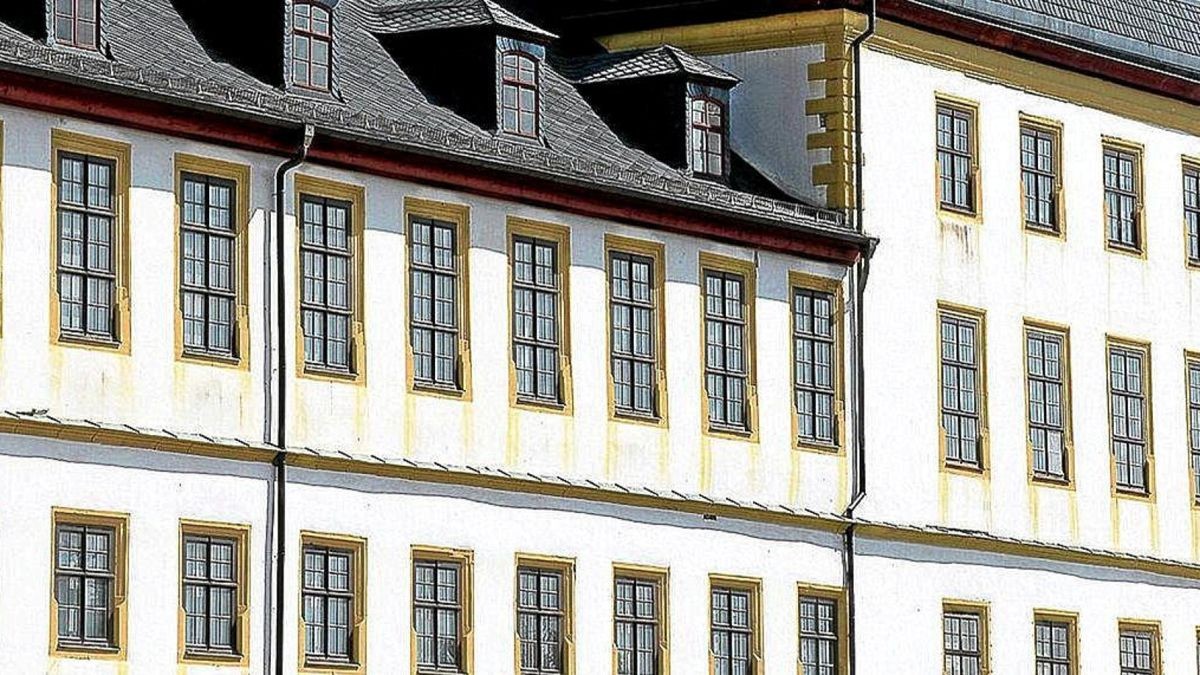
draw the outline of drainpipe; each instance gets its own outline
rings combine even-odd
[[[302,143],[296,155],[283,162],[275,171],[275,279],[276,359],[275,380],[276,388],[275,435],[274,444],[277,449],[273,461],[275,469],[275,500],[274,509],[275,553],[272,573],[274,577],[274,616],[272,630],[274,642],[274,674],[284,675],[284,601],[285,585],[284,566],[287,543],[285,527],[286,521],[287,377],[287,353],[285,336],[289,314],[285,309],[286,286],[285,263],[286,259],[285,228],[286,189],[285,182],[287,174],[306,160],[316,131],[313,125],[305,123]],[[268,406],[271,395],[268,391]]]
[[[863,253],[854,273],[854,296],[852,320],[855,356],[852,377],[854,396],[854,428],[852,454],[853,468],[853,482],[852,497],[843,514],[849,522],[843,534],[844,580],[847,609],[848,675],[857,675],[856,599],[855,576],[855,511],[865,498],[867,487],[865,428],[865,419],[864,308],[865,289],[870,270],[870,263],[875,246],[872,242]],[[864,230],[864,154],[862,140],[862,44],[876,32],[878,7],[878,0],[868,0],[868,23],[865,31],[854,38],[851,44],[852,56],[855,165],[854,173],[856,197],[855,204],[854,227],[861,234]]]

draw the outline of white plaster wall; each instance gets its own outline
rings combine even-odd
[[[1196,547],[1190,503],[1183,349],[1200,347],[1200,275],[1184,267],[1180,154],[1200,154],[1200,139],[1080,106],[868,50],[864,52],[865,229],[883,240],[874,259],[867,295],[866,344],[867,427],[870,494],[861,514],[885,520],[952,525],[1011,535],[1192,559]],[[991,449],[990,481],[939,473],[936,304],[942,300],[986,310],[986,357]],[[1074,493],[1028,485],[1022,325],[1025,316],[1070,326],[1076,485]],[[1108,333],[1152,342],[1152,396],[1156,491],[1153,504],[1110,497],[1105,338]],[[935,96],[937,92],[978,101],[983,218],[981,224],[959,225],[939,221],[935,199]],[[1066,241],[1025,234],[1021,224],[1018,117],[1022,112],[1063,122]],[[1114,136],[1144,144],[1147,260],[1106,252],[1102,214],[1101,135]]]
[[[842,278],[841,267],[439,189],[306,164],[298,172],[364,185],[366,194],[364,259],[366,386],[295,378],[295,321],[287,322],[290,444],[459,464],[475,464],[799,505],[826,511],[841,510],[848,487],[844,457],[794,451],[791,442],[791,354],[787,279],[790,271]],[[273,290],[273,277],[264,277],[264,246],[273,208],[273,173],[280,159],[11,108],[0,107],[5,126],[3,289],[3,337],[0,341],[0,407],[11,410],[48,409],[53,415],[256,440],[265,438],[263,315],[264,282]],[[131,248],[132,351],[128,356],[50,344],[50,128],[61,128],[132,143]],[[250,370],[246,371],[177,362],[174,358],[174,212],[172,155],[179,151],[252,165],[249,259]],[[404,276],[406,247],[402,200],[408,196],[468,204],[471,209],[469,267],[473,381],[472,401],[459,402],[406,393]],[[571,227],[570,311],[574,414],[567,416],[509,409],[509,314],[506,218],[511,214]],[[606,297],[603,243],[607,232],[665,243],[669,426],[663,430],[609,421],[607,413]],[[698,255],[702,250],[757,263],[757,358],[760,430],[758,443],[711,440],[701,436],[701,353]],[[286,308],[295,308],[295,257],[289,256],[284,267],[291,280]],[[289,178],[287,251],[296,246]]]

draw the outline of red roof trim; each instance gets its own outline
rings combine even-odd
[[[471,165],[429,158],[352,141],[320,137],[309,154],[313,160],[348,169],[570,212],[575,214],[638,224],[668,231],[795,255],[853,265],[862,253],[855,243],[779,225],[744,221],[732,215],[707,214],[633,197],[622,197],[542,179],[515,176]],[[296,129],[114,93],[8,71],[0,72],[0,103],[7,104],[274,155],[292,156],[297,150]]]

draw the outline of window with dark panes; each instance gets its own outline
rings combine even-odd
[[[1119,637],[1119,655],[1120,675],[1158,675],[1158,667],[1156,649],[1157,636],[1153,631],[1137,629],[1121,629]]]
[[[1116,466],[1116,485],[1119,490],[1147,493],[1149,489],[1148,476],[1148,450],[1146,380],[1144,368],[1146,354],[1139,349],[1110,345],[1108,352],[1109,360],[1109,377],[1111,440]]]
[[[751,591],[726,588],[713,588],[711,592],[711,649],[714,666],[714,675],[753,675],[753,624]]]
[[[1189,166],[1185,166],[1183,173],[1183,191],[1184,213],[1187,235],[1188,259],[1191,263],[1200,265],[1200,168]]]
[[[708,403],[708,420],[712,426],[744,430],[748,429],[747,412],[747,391],[748,365],[746,355],[747,319],[746,313],[745,280],[741,275],[718,270],[705,270],[705,381]]]
[[[703,175],[720,177],[724,175],[724,156],[726,141],[725,113],[723,104],[711,99],[699,98],[691,100],[691,126],[692,134],[691,153],[692,157],[691,166],[694,173]]]
[[[1024,219],[1027,227],[1057,234],[1060,230],[1058,202],[1058,140],[1056,134],[1041,128],[1022,125],[1020,154],[1024,202]]]
[[[236,186],[232,181],[195,174],[186,173],[182,175],[181,224],[181,297],[184,349],[189,352],[234,357],[236,283],[235,222]]]
[[[518,569],[518,595],[517,612],[518,634],[520,645],[520,672],[524,674],[537,675],[563,672],[564,582],[562,572],[523,567]]]
[[[347,202],[302,194],[301,242],[302,294],[301,303],[305,364],[310,367],[345,372],[351,371],[350,334],[352,314],[351,277],[353,264],[350,246],[351,205]]]
[[[56,43],[87,49],[98,49],[100,12],[99,0],[53,0],[54,38]]]
[[[416,384],[453,389],[461,389],[458,352],[459,330],[459,262],[457,252],[457,229],[455,223],[425,218],[412,218],[410,224],[410,325],[413,356],[413,377]]]
[[[795,406],[798,418],[798,439],[803,442],[833,445],[836,441],[835,396],[835,301],[832,293],[796,287],[793,291],[793,330]]]
[[[57,643],[60,648],[88,648],[115,649],[113,617],[114,613],[115,559],[115,534],[113,528],[83,525],[59,524],[55,531],[55,599],[57,607]]]
[[[940,205],[944,208],[974,213],[976,207],[975,202],[974,113],[966,109],[941,104],[937,106],[937,130],[936,137],[939,172]]]
[[[535,58],[523,52],[509,52],[502,55],[501,101],[501,127],[503,131],[529,137],[536,137],[539,132],[538,106],[539,92],[539,66]]]
[[[332,15],[329,9],[324,6],[310,2],[297,1],[293,6],[292,45],[292,83],[303,88],[326,91],[330,89],[330,80],[332,52]]]
[[[1140,222],[1139,166],[1140,158],[1135,153],[1111,147],[1105,147],[1103,155],[1103,168],[1105,195],[1105,214],[1109,244],[1116,247],[1137,250],[1141,249],[1140,232]]]
[[[615,643],[617,654],[617,675],[658,675],[660,671],[660,584],[652,580],[629,577],[618,577],[615,581],[614,595],[615,601],[614,615]]]
[[[355,601],[352,567],[355,563],[353,551],[311,545],[303,548],[303,575],[302,604],[306,659],[317,662],[351,662],[353,658],[352,631],[353,605]]]
[[[1072,652],[1072,625],[1066,622],[1046,620],[1038,620],[1035,624],[1035,659],[1036,675],[1073,675],[1075,671],[1073,665],[1075,656]]]
[[[1029,439],[1033,455],[1033,473],[1038,477],[1062,480],[1067,480],[1066,433],[1064,387],[1065,376],[1064,339],[1062,335],[1033,329],[1026,331],[1027,384]]]
[[[955,314],[942,313],[940,321],[941,331],[941,421],[944,438],[946,463],[982,469],[981,444],[981,363],[979,331],[981,324],[977,319]]]
[[[236,544],[233,540],[215,537],[188,535],[184,540],[183,598],[185,617],[185,648],[190,653],[234,653],[237,642],[236,630],[237,596],[238,584],[236,558]]]
[[[57,159],[59,163],[57,219],[59,249],[57,253],[58,271],[60,329],[64,335],[103,341],[116,341],[114,310],[116,275],[114,260],[116,221],[114,183],[116,179],[116,164],[110,160],[60,151]]]
[[[461,587],[462,566],[456,561],[414,561],[414,618],[414,630],[416,635],[417,667],[420,672],[459,672],[462,663],[461,620],[463,605]]]
[[[518,398],[529,401],[557,404],[561,403],[559,363],[561,344],[561,325],[560,310],[561,276],[558,246],[552,241],[526,236],[514,236],[513,241],[513,255],[514,357]]]
[[[975,613],[955,612],[946,612],[943,616],[944,658],[944,674],[949,675],[980,675],[984,674],[983,661],[983,640],[981,615]]]
[[[1196,503],[1200,503],[1200,360],[1189,360],[1187,368],[1188,394],[1189,443],[1193,475],[1193,497]]]
[[[656,384],[656,312],[654,286],[654,264],[651,258],[614,250],[609,258],[610,274],[611,360],[614,406],[618,413],[649,417],[657,417]]]
[[[800,675],[838,675],[838,642],[837,605],[836,601],[826,598],[802,596],[800,600]]]

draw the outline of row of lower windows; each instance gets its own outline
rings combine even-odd
[[[55,510],[54,588],[52,596],[56,653],[121,654],[125,647],[128,519],[125,515]],[[248,528],[186,521],[181,525],[182,557],[180,580],[184,660],[244,662],[248,647]],[[301,622],[304,666],[360,667],[365,663],[366,541],[357,537],[301,533]],[[411,624],[416,672],[472,673],[473,555],[471,551],[416,546],[411,551]],[[574,560],[565,558],[517,555],[514,610],[520,674],[572,673],[574,636]],[[617,675],[654,675],[665,672],[669,651],[668,612],[668,569],[616,564],[612,581],[613,644]],[[761,580],[712,574],[710,578],[710,659],[716,675],[747,675],[761,671],[762,645]],[[798,596],[800,675],[835,675],[842,660],[839,644],[842,605],[841,590],[803,586]]]
[[[939,312],[940,412],[945,465],[979,471],[986,468],[987,432],[984,315],[979,311],[961,307],[942,306]],[[1034,479],[1066,484],[1073,482],[1072,465],[1069,328],[1028,320],[1024,332],[1027,440],[1030,456],[1030,472]],[[1150,343],[1108,338],[1106,347],[1108,392],[1109,436],[1114,483],[1118,491],[1149,496],[1152,488],[1152,420],[1150,400]],[[1194,498],[1200,503],[1200,354],[1185,353],[1187,421]]]
[[[57,331],[59,340],[118,348],[127,342],[127,249],[129,146],[63,132],[55,132]],[[179,154],[177,162],[179,350],[181,357],[240,362],[247,357],[245,289],[248,167]],[[362,188],[301,175],[296,178],[299,281],[299,318],[305,373],[357,381],[364,372],[362,328],[364,194]],[[408,344],[413,389],[452,395],[466,395],[470,376],[467,254],[469,242],[467,207],[406,199]],[[569,317],[570,229],[511,217],[508,236],[511,354],[514,402],[562,410],[571,408]],[[609,380],[613,415],[658,423],[665,421],[665,248],[661,243],[611,236],[606,239]],[[756,271],[754,263],[701,253],[699,280],[702,289],[703,385],[709,430],[746,435],[756,434],[755,333]],[[796,442],[835,450],[840,445],[840,283],[793,273],[790,284],[793,412]]]
[[[1021,207],[1025,229],[1061,237],[1065,232],[1065,211],[1063,198],[1062,125],[1055,122],[1022,116],[1020,126]],[[941,209],[973,216],[980,215],[980,167],[977,134],[978,104],[939,97],[936,109],[936,137],[938,172],[938,198]],[[1114,250],[1145,255],[1144,181],[1142,165],[1143,149],[1137,144],[1106,138],[1104,142],[1101,176],[1104,196],[1103,207],[1107,246]],[[1182,194],[1186,241],[1186,259],[1189,265],[1200,265],[1200,160],[1184,160],[1182,167]]]

